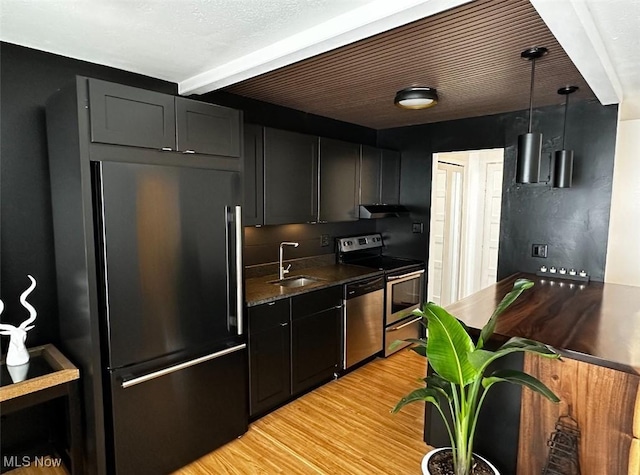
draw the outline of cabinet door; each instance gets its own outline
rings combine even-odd
[[[245,124],[244,131],[244,152],[243,156],[244,166],[243,174],[244,186],[244,207],[243,211],[244,225],[251,226],[264,224],[264,180],[263,157],[263,137],[262,135],[263,127],[251,124]]]
[[[363,145],[361,152],[360,185],[360,199],[359,204],[381,204],[381,150],[370,146]]]
[[[381,199],[383,204],[400,204],[400,171],[401,157],[399,152],[390,150],[382,150],[381,171]]]
[[[291,350],[292,370],[292,394],[299,394],[323,382],[330,380],[338,368],[340,356],[340,325],[342,313],[342,308],[340,304],[341,288],[337,287],[292,298],[292,313],[291,330],[292,346]],[[304,314],[304,309],[316,310],[319,302],[323,302],[324,310],[313,313]]]
[[[317,218],[317,149],[318,137],[270,128],[264,128],[265,213],[264,220],[266,225],[275,224],[302,223],[315,222]]]
[[[289,298],[256,307],[249,308],[248,312],[249,330],[250,388],[250,413],[252,417],[262,414],[286,401],[291,396],[290,331]]]
[[[240,112],[234,109],[178,97],[175,98],[176,104],[177,143],[179,151],[231,157],[240,157]]]
[[[89,82],[90,118],[91,124],[91,141],[103,143],[161,149],[165,148],[174,150],[176,146],[174,96],[92,79]]]
[[[321,138],[319,152],[320,182],[320,198],[319,217],[320,221],[332,222],[357,220],[359,164],[360,145],[331,139]]]

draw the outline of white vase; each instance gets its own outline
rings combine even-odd
[[[436,453],[447,450],[451,450],[451,447],[445,447],[443,448],[437,448],[432,450],[425,455],[422,461],[421,466],[423,475],[432,475],[428,468],[429,461]],[[501,475],[495,466],[494,466],[482,456],[475,454],[473,455],[486,463],[494,473],[496,475]]]

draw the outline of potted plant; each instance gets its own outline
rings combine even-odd
[[[517,370],[499,369],[487,375],[489,365],[494,361],[508,354],[516,352],[531,352],[550,358],[558,358],[559,354],[543,344],[525,338],[511,338],[494,352],[484,348],[494,331],[498,317],[525,290],[533,286],[533,282],[525,279],[520,279],[515,282],[512,290],[503,298],[483,328],[475,345],[465,325],[441,307],[433,303],[426,303],[421,310],[415,310],[414,314],[421,316],[428,329],[428,338],[405,340],[414,344],[412,350],[427,358],[433,372],[423,379],[426,386],[413,391],[401,399],[391,411],[395,413],[408,404],[416,402],[427,402],[433,404],[443,419],[451,442],[449,458],[455,475],[471,475],[474,458],[479,459],[472,451],[478,416],[488,391],[495,383],[508,382],[521,385],[537,392],[554,402],[559,402],[559,398],[546,386],[533,376]],[[451,419],[446,418],[443,407],[448,408]],[[423,462],[423,469],[432,455],[430,452]]]

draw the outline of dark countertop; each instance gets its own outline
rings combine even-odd
[[[586,283],[551,279],[530,274],[518,273],[447,307],[449,312],[473,328],[481,329],[503,296],[511,290],[516,278],[526,278],[534,282],[534,286],[523,293],[498,319],[495,333],[506,337],[519,336],[539,341],[556,349],[564,356],[633,374],[640,374],[640,287],[594,282]]]
[[[274,285],[268,282],[279,279],[276,274],[246,279],[245,284],[245,300],[248,307],[254,306],[320,289],[355,281],[365,278],[383,274],[382,271],[360,266],[340,264],[333,264],[317,267],[308,268],[286,274],[286,278],[303,275],[317,278],[321,280],[302,287],[290,288]]]

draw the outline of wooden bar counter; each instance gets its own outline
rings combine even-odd
[[[517,475],[538,475],[542,473],[549,455],[548,441],[560,416],[571,416],[577,423],[580,431],[579,462],[581,475],[640,475],[640,336],[640,288],[628,286],[595,282],[587,283],[541,277],[531,274],[516,274],[447,307],[448,311],[474,329],[481,329],[496,306],[518,278],[527,278],[535,283],[498,319],[496,338],[519,336],[539,341],[556,349],[563,357],[557,361],[526,354],[523,360],[523,369],[541,380],[560,397],[561,403],[554,404],[528,390],[521,390]]]

